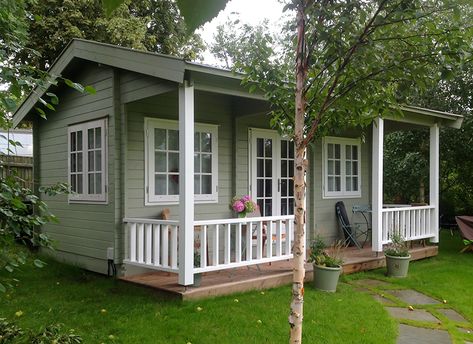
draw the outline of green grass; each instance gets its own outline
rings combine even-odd
[[[258,291],[194,302],[182,302],[169,299],[150,290],[118,281],[48,260],[48,266],[42,269],[25,267],[18,277],[19,285],[12,294],[0,296],[0,316],[16,322],[24,328],[36,328],[53,323],[63,323],[66,328],[72,328],[83,337],[85,343],[222,343],[286,343],[289,330],[287,320],[290,298],[290,286],[268,290],[263,293]],[[387,315],[382,306],[365,293],[358,292],[350,284],[340,283],[338,293],[331,294],[314,291],[310,286],[306,286],[304,309],[304,343],[395,343],[398,324]],[[395,285],[417,289],[440,299],[447,299],[449,304],[467,317],[473,319],[472,299],[473,281],[471,274],[473,255],[457,253],[461,245],[459,238],[451,239],[443,234],[440,256],[435,258],[411,264],[410,277],[403,280],[388,279]],[[382,270],[344,277],[349,282],[358,278],[371,277],[385,279]],[[22,317],[14,317],[17,311],[23,311]],[[110,334],[116,339],[109,339]]]

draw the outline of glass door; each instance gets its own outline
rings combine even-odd
[[[293,142],[287,140],[281,139],[277,132],[271,130],[255,129],[250,129],[251,145],[250,167],[251,169],[251,180],[250,185],[251,195],[259,207],[262,216],[267,216],[286,215],[294,213],[293,179],[294,173],[294,146]]]

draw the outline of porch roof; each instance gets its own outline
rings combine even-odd
[[[187,61],[182,58],[152,52],[142,51],[105,43],[75,38],[71,40],[51,66],[48,71],[53,76],[60,76],[70,70],[74,69],[79,61],[89,61],[162,79],[181,85],[189,76],[200,84],[196,88],[204,91],[225,93],[254,99],[265,100],[264,94],[256,92],[250,94],[245,88],[240,85],[243,75],[229,70]],[[460,128],[464,116],[412,106],[402,106],[401,109],[405,114],[404,118],[393,117],[388,119],[397,121],[424,125],[429,122],[434,122],[444,126]],[[50,83],[46,88],[35,88],[20,105],[13,115],[13,122],[14,128],[29,114],[39,100],[54,83]],[[229,88],[225,92],[221,92],[224,86]]]

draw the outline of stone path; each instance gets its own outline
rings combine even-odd
[[[399,335],[397,340],[397,344],[449,344],[456,343],[473,344],[473,325],[463,316],[455,310],[446,305],[442,305],[440,301],[414,290],[408,289],[394,289],[397,287],[384,281],[371,279],[356,281],[357,290],[367,292],[383,305],[390,315],[399,322]],[[452,328],[456,329],[456,342],[452,341],[451,333],[446,330],[449,329],[453,332]],[[457,340],[461,337],[461,341]]]

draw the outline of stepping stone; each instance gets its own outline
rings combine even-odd
[[[374,299],[382,304],[387,305],[395,305],[395,303],[394,303],[389,299],[377,294],[374,294],[372,295]]]
[[[417,321],[423,321],[435,323],[439,322],[439,320],[431,314],[425,310],[420,309],[408,310],[407,308],[391,307],[385,307],[392,317],[399,319],[405,319]]]
[[[460,322],[467,322],[467,320],[460,314],[456,311],[452,309],[438,309],[439,312],[443,314],[449,319],[453,321]]]
[[[406,303],[410,305],[414,305],[439,304],[440,302],[430,297],[416,291],[414,290],[407,289],[403,290],[394,290],[390,291],[391,294]]]
[[[390,284],[384,281],[373,279],[363,279],[365,280],[360,280],[356,281],[357,284],[362,285],[374,287],[382,287],[389,286]]]
[[[399,344],[433,344],[431,343],[440,344],[450,344],[452,343],[449,335],[447,331],[429,329],[410,326],[409,325],[399,324],[399,336],[396,343]]]

